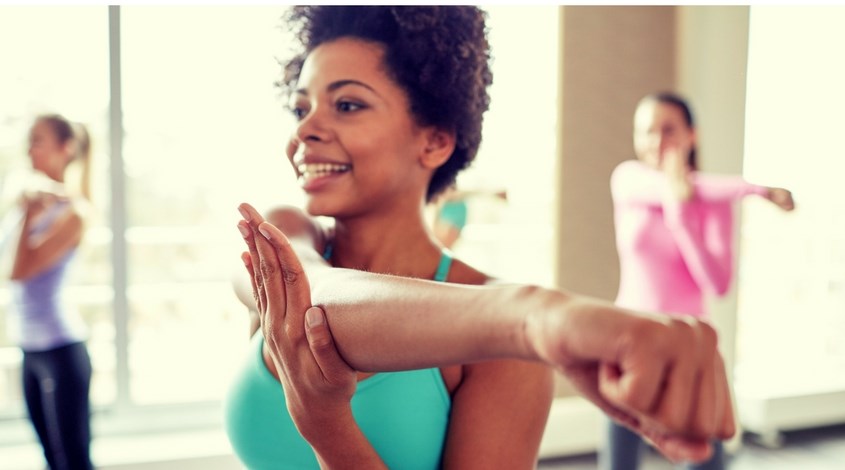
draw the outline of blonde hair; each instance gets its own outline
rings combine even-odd
[[[61,144],[66,144],[72,141],[74,145],[74,150],[68,163],[78,162],[80,166],[79,189],[80,194],[87,200],[91,200],[90,178],[91,170],[91,142],[89,133],[85,125],[77,122],[71,122],[64,117],[58,114],[47,114],[40,116],[35,120],[47,123],[53,131]]]

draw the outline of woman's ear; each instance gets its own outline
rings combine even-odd
[[[423,167],[429,169],[436,169],[445,163],[451,156],[454,151],[456,143],[456,139],[454,131],[448,131],[436,128],[430,128],[426,133],[425,146],[420,157],[420,162]]]

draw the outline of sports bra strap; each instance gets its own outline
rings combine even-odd
[[[444,248],[441,255],[440,261],[433,279],[438,282],[446,282],[451,266],[453,259],[453,255],[449,250]]]

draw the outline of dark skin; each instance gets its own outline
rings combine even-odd
[[[454,150],[454,134],[440,129],[419,126],[409,111],[406,93],[384,71],[381,46],[350,39],[343,39],[320,45],[305,62],[292,108],[300,122],[287,153],[308,195],[307,213],[334,217],[336,224],[332,237],[333,251],[331,263],[336,266],[430,280],[439,262],[442,249],[425,222],[423,212],[427,187],[436,168],[443,164]],[[511,360],[443,366],[439,369],[452,403],[442,465],[448,468],[534,468],[539,444],[552,398],[552,370],[543,365]],[[357,383],[373,375],[338,366],[339,380],[330,387],[320,386],[322,374],[313,370],[314,354],[298,332],[292,337],[262,323],[265,338],[264,361],[282,383],[291,417],[326,468],[348,468],[353,461],[360,468],[380,468],[384,465],[351,417],[349,401]],[[310,220],[285,211],[274,215],[282,229],[311,236],[310,245],[319,252],[326,239]],[[455,259],[446,282],[462,284],[485,284],[493,279]],[[250,247],[252,259],[256,259],[264,241]],[[332,349],[333,364],[343,363],[337,351]],[[331,436],[317,430],[332,429]],[[253,270],[253,289],[258,284]],[[257,303],[261,312],[262,299],[260,294]]]
[[[243,256],[258,303],[264,337],[274,337],[281,348],[305,341],[309,349],[303,357],[313,359],[298,366],[319,371],[320,380],[310,384],[324,393],[343,389],[351,370],[345,361],[363,370],[398,370],[500,357],[517,357],[551,364],[570,379],[582,395],[612,417],[643,435],[671,460],[701,461],[709,457],[709,439],[730,437],[735,430],[724,368],[716,346],[716,335],[711,326],[692,319],[631,312],[585,297],[530,286],[504,285],[482,290],[350,270],[329,268],[316,251],[302,243],[292,244],[276,227],[268,223],[247,204],[240,206],[246,220],[238,224],[250,251]],[[376,329],[385,333],[374,337],[369,333]],[[316,280],[312,293],[308,278]],[[367,292],[381,292],[377,300]],[[321,319],[313,325],[308,316]],[[342,349],[345,360],[337,354]]]

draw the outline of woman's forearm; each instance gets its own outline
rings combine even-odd
[[[685,263],[697,285],[703,290],[717,296],[722,296],[729,290],[733,274],[732,225],[732,217],[731,206],[711,207],[708,214],[703,213],[699,203],[668,201],[663,207],[667,226],[675,241]]]
[[[333,338],[345,360],[356,370],[381,371],[431,367],[502,358],[538,359],[532,348],[526,344],[524,333],[526,313],[532,309],[538,309],[555,292],[535,287],[503,285],[485,286],[454,285],[327,267],[302,261],[312,287],[312,302],[325,310]]]
[[[452,285],[330,268],[309,245],[297,250],[277,227],[263,221],[254,210],[244,210],[246,220],[238,224],[250,251],[244,260],[259,302],[262,329],[274,358],[284,361],[292,345],[307,343],[324,379],[341,380],[355,370],[391,370],[429,367],[507,357],[541,361],[555,366],[570,379],[582,395],[615,418],[649,436],[656,445],[677,459],[702,460],[708,451],[705,439],[730,437],[735,430],[724,368],[717,349],[717,335],[710,325],[691,319],[626,311],[600,301],[555,290],[523,286],[476,286]],[[329,321],[310,307],[316,304],[325,308]],[[336,352],[344,353],[349,364],[341,362]]]

